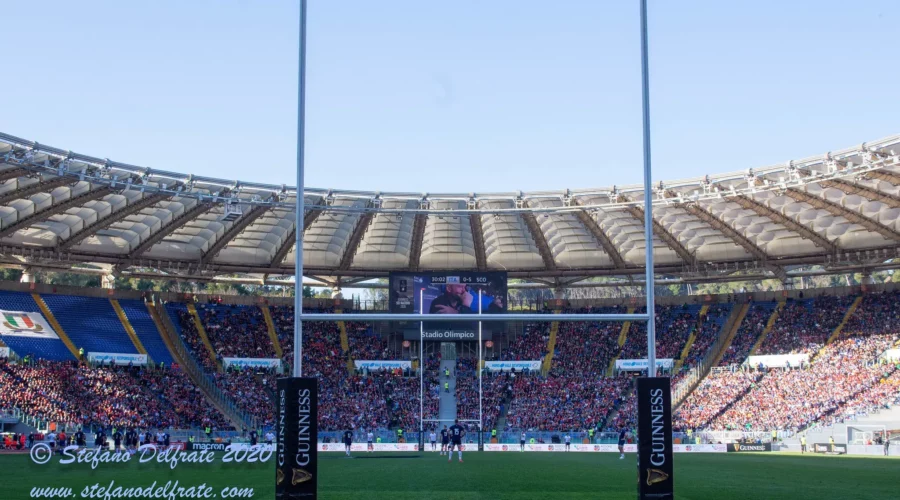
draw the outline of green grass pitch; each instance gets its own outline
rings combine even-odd
[[[433,453],[357,454],[349,460],[340,453],[319,453],[319,499],[341,499],[403,500],[410,499],[636,499],[636,456],[630,453],[624,461],[617,454],[569,453],[471,453],[464,453],[464,464]],[[676,455],[676,497],[685,500],[718,499],[792,499],[899,499],[900,459],[771,454],[680,454]],[[60,465],[54,462],[37,466],[25,455],[0,455],[0,499],[17,500],[31,499],[32,487],[68,487],[74,490],[70,498],[82,498],[82,488],[95,483],[146,487],[155,481],[160,485],[177,479],[182,487],[199,486],[202,482],[212,487],[212,498],[221,498],[222,487],[252,488],[252,499],[274,499],[274,463],[258,464],[180,464],[173,470],[163,464],[139,464],[135,459],[126,464],[101,464],[95,471],[85,464]]]

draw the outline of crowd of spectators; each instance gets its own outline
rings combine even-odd
[[[537,375],[525,375],[519,374],[514,377],[512,384],[514,395],[507,416],[507,430],[553,431],[595,428],[605,422],[609,413],[615,406],[622,392],[624,386],[631,382],[629,377],[606,378],[602,377],[560,376],[551,375],[545,378]]]
[[[259,358],[275,358],[274,347],[268,333],[268,328],[261,310],[258,306],[246,306],[206,304],[198,307],[197,311],[209,339],[218,357]]]
[[[214,372],[217,368],[216,361],[202,340],[192,316],[187,310],[176,310],[176,320],[181,330],[181,336],[196,361],[207,371]]]
[[[876,362],[877,356],[892,345],[896,340],[893,335],[874,335],[840,339],[825,347],[808,367],[801,369],[774,368],[768,370],[756,385],[751,387],[747,393],[712,421],[709,427],[713,430],[742,430],[753,431],[777,429],[782,430],[797,430],[812,422],[829,415],[861,391],[866,391],[882,378],[884,368]]]
[[[257,419],[258,425],[266,426],[273,425],[275,421],[274,403],[276,374],[271,371],[264,371],[248,368],[239,369],[230,368],[221,373],[215,373],[214,379],[217,386],[235,402],[239,408]]]
[[[180,369],[172,368],[159,370],[130,366],[93,367],[73,362],[57,362],[41,360],[30,363],[11,363],[0,359],[0,408],[17,407],[27,415],[47,421],[93,427],[188,428],[210,425],[219,429],[229,428],[223,416],[210,405],[200,391]]]
[[[683,366],[687,368],[699,365],[707,354],[710,348],[717,340],[726,321],[732,310],[732,304],[716,304],[709,307],[706,313],[699,318],[697,332],[693,343],[688,351],[687,355],[684,360]]]
[[[824,344],[830,335],[842,321],[850,305],[856,297],[842,297],[822,296],[814,299],[798,300],[789,300],[780,312],[772,328],[760,346],[756,354],[764,355],[771,354],[808,353]]]
[[[865,294],[861,302],[842,330],[843,335],[858,335],[893,334],[900,333],[900,296],[900,292],[895,291],[891,292]]]
[[[705,428],[707,424],[758,383],[763,373],[749,371],[721,369],[710,373],[693,391],[682,403],[674,414],[673,427],[679,430],[698,429]]]
[[[765,328],[775,306],[774,303],[766,302],[768,303],[752,303],[749,308],[734,337],[719,362],[719,366],[725,366],[736,363],[742,363],[749,354],[752,348]]]
[[[622,324],[617,322],[594,322],[560,322],[556,340],[556,351],[552,360],[551,373],[557,376],[602,376],[606,371],[611,359],[615,357],[619,351],[618,338],[622,328]],[[608,314],[625,312],[623,308],[584,308],[566,312],[584,314],[590,313],[595,314],[601,313]]]
[[[655,323],[657,335],[657,359],[674,359],[679,358],[685,344],[697,322],[696,310],[685,306],[667,305],[669,306],[657,306]],[[642,359],[647,357],[646,326],[645,322],[632,322],[625,343],[622,348],[620,359]]]

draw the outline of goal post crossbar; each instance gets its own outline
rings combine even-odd
[[[636,321],[648,321],[649,314],[573,314],[565,313],[549,315],[532,313],[520,314],[510,313],[484,314],[427,315],[412,313],[401,314],[383,313],[302,313],[296,316],[302,321],[414,321],[419,322],[423,321],[446,322],[471,322],[475,321],[488,322],[517,321],[546,322],[564,321],[568,322],[589,321],[608,321],[613,322]]]

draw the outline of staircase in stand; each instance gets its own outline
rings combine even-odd
[[[542,363],[542,373],[545,377],[549,373],[551,368],[559,329],[559,321],[551,321],[550,333],[547,346],[547,353]],[[554,310],[552,314],[559,314],[561,310]]]
[[[279,359],[283,357],[283,349],[278,338],[276,328],[268,306],[266,305],[259,305],[260,309],[266,322],[268,334],[272,343],[276,355]]]
[[[628,333],[631,325],[631,321],[625,321],[622,325],[618,339],[618,347],[619,349],[617,353],[610,361],[607,372],[607,377],[612,377],[615,372],[616,361],[618,360],[622,348],[626,342]],[[633,314],[636,308],[632,307],[628,307],[627,312],[629,314]]]
[[[779,302],[769,318],[765,328],[761,333],[759,338],[748,355],[754,355],[762,345],[774,326],[780,314],[780,312],[785,306],[786,302]]]
[[[722,330],[727,332],[727,336],[716,351],[715,355],[709,367],[710,368],[718,364],[731,344],[742,323],[750,309],[750,303],[743,304],[732,313],[732,316],[736,315],[732,320],[731,316],[726,323],[726,327]]]
[[[137,335],[133,327],[127,317],[118,300],[110,298],[110,302],[125,330],[138,353],[147,356],[148,363],[152,365],[155,364],[140,340]]]
[[[857,309],[863,300],[863,296],[858,296],[848,308],[841,322],[834,330],[828,339],[825,345],[829,345],[838,339],[845,326]]]
[[[698,314],[697,321],[691,331],[688,339],[683,349],[680,354],[679,359],[676,361],[673,373],[679,373],[684,363],[685,359],[689,353],[692,346],[696,339],[697,333],[699,332],[701,324],[709,308],[709,305],[703,305]]]
[[[681,387],[686,387],[685,391],[675,387],[676,391],[673,395],[673,409],[677,409],[680,405],[696,388],[709,373],[711,369],[717,365],[731,344],[750,307],[749,303],[738,306],[734,306],[719,332],[718,339],[708,350],[695,373],[684,380]]]
[[[346,364],[347,369],[350,374],[354,373],[355,365],[350,353],[349,338],[346,326],[346,322],[342,321],[336,321],[340,332],[340,340],[342,351],[346,356],[347,361]],[[340,309],[335,309],[335,314],[340,314],[344,311]]]
[[[207,333],[197,310],[193,303],[187,303],[187,308],[193,320],[195,326],[203,344],[205,345],[210,355],[210,359],[214,360],[217,366],[217,371],[222,372],[223,368],[209,339]]]

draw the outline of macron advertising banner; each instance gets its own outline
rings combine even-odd
[[[489,361],[485,362],[485,367],[490,371],[512,371],[510,370],[521,371],[528,370],[533,371],[537,371],[541,369],[542,362],[539,360],[534,361]]]
[[[276,430],[277,441],[276,450],[276,459],[275,496],[276,500],[317,499],[317,450],[316,442],[317,432],[317,378],[290,377],[277,379],[276,404],[277,411]]]
[[[148,362],[148,356],[145,354],[127,354],[115,353],[87,352],[88,362],[95,363],[109,364],[111,362],[116,365],[125,366],[132,364],[136,366],[146,366]]]
[[[616,360],[616,370],[623,371],[638,371],[645,370],[649,367],[649,363],[647,359],[627,359],[625,360]],[[657,359],[656,362],[657,368],[670,369],[674,366],[674,359]]]
[[[242,368],[259,368],[266,369],[273,368],[278,369],[281,365],[281,360],[276,358],[245,358],[223,357],[223,363],[224,367],[235,366]]]
[[[40,312],[35,312],[9,311],[0,310],[0,315],[2,315],[2,321],[0,321],[0,335],[9,336],[28,337],[42,339],[58,339],[59,337]]]
[[[373,449],[377,452],[415,452],[419,451],[417,443],[373,443]],[[345,452],[346,448],[343,443],[318,443],[317,447],[319,452]],[[368,450],[367,443],[353,443],[351,446],[351,452],[364,452]]]
[[[378,361],[358,360],[354,360],[354,364],[357,369],[365,369],[369,371],[376,371],[400,369],[403,370],[412,369],[412,361]]]
[[[638,445],[638,475],[639,481],[638,496],[639,500],[674,499],[674,481],[672,416],[670,379],[666,377],[638,377],[636,381],[638,420],[638,433],[640,437]]]

